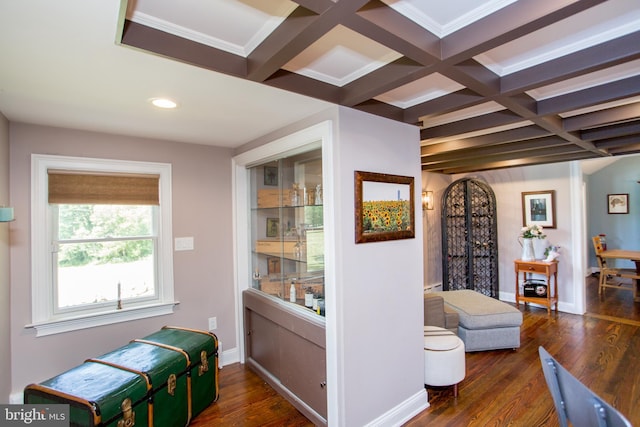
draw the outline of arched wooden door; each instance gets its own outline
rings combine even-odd
[[[498,298],[499,287],[498,278],[497,216],[496,209],[495,194],[487,183],[472,178],[464,178],[454,182],[445,190],[442,200],[442,212],[443,290],[470,289],[494,298]]]

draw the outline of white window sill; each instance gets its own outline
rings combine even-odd
[[[174,312],[173,307],[180,303],[176,300],[175,302],[154,304],[142,307],[132,307],[119,310],[114,310],[106,312],[63,319],[40,322],[27,325],[24,328],[32,328],[36,329],[36,336],[39,337],[89,328],[152,317],[171,314]]]

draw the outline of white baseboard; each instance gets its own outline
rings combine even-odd
[[[10,394],[9,399],[9,403],[12,404],[20,404],[24,403],[23,394],[22,390],[19,392],[15,392]]]
[[[366,425],[365,427],[397,427],[401,426],[424,410],[429,407],[428,398],[426,389],[422,389],[417,393],[397,406],[388,411]]]
[[[443,287],[442,283],[433,283],[435,284],[424,285],[424,293],[437,292],[441,292],[443,289]]]
[[[223,366],[238,362],[239,362],[239,351],[237,347],[227,350],[223,350],[219,358],[219,367],[221,370]],[[220,342],[219,345],[221,347]]]
[[[558,306],[558,311],[573,314],[584,315],[576,307],[575,303],[568,303],[563,301],[559,301]],[[507,292],[499,292],[499,298],[501,301],[515,303],[515,293]],[[547,309],[545,308],[547,307],[539,304],[531,303],[527,303],[534,306]]]
[[[500,301],[515,303],[515,292],[509,292],[499,291],[499,293],[498,297]]]

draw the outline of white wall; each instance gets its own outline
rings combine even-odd
[[[555,190],[556,229],[545,229],[549,244],[560,245],[561,253],[558,275],[559,289],[559,310],[582,314],[583,307],[577,287],[584,288],[584,278],[581,274],[583,265],[574,261],[574,256],[580,258],[586,249],[582,246],[574,247],[579,239],[575,232],[576,223],[582,220],[582,194],[577,194],[572,185],[571,162],[544,165],[509,168],[478,173],[450,176],[451,182],[464,177],[474,177],[488,183],[495,193],[497,206],[498,225],[499,279],[500,300],[515,301],[515,274],[513,261],[521,256],[521,247],[517,240],[522,224],[522,192],[534,191]],[[437,198],[436,207],[438,228],[429,230],[429,239],[425,238],[425,244],[429,249],[430,257],[425,261],[429,283],[435,283],[442,280],[440,235],[432,236],[439,232],[441,201]],[[441,194],[449,183],[437,174],[424,173],[424,180],[428,182],[437,182],[440,186],[435,189]],[[439,276],[428,271],[439,271]]]
[[[10,237],[10,223],[0,223],[0,349],[0,371],[6,375],[0,375],[0,404],[4,404],[9,403],[9,396],[11,388],[10,376],[5,374],[11,371],[10,342],[10,261],[9,257]],[[9,187],[9,124],[6,118],[0,112],[0,206],[10,206]]]
[[[336,289],[337,321],[339,326],[337,340],[338,391],[339,419],[333,425],[345,426],[390,425],[394,416],[404,415],[427,404],[423,380],[423,313],[422,292],[423,274],[422,229],[420,200],[421,172],[418,128],[341,107],[337,129],[338,141],[334,155],[336,187],[337,233],[341,238],[337,243],[336,255],[338,266]],[[356,170],[414,177],[415,189],[416,238],[383,242],[355,244],[354,193],[354,174]]]
[[[27,384],[45,380],[83,362],[86,358],[98,356],[155,331],[167,324],[200,329],[208,329],[207,317],[217,316],[218,328],[215,332],[222,343],[226,354],[237,346],[233,277],[231,195],[231,150],[207,146],[154,140],[16,123],[12,123],[10,129],[10,187],[17,220],[11,224],[11,345],[12,365],[10,370],[1,370],[5,373],[10,372],[12,393],[19,394]],[[175,299],[180,301],[174,314],[36,338],[34,330],[24,328],[31,322],[30,193],[30,157],[33,153],[162,162],[172,163],[173,237],[194,237],[194,251],[174,252]]]

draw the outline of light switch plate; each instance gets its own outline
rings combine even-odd
[[[180,251],[193,250],[194,248],[194,238],[192,237],[182,237],[178,238],[175,238],[175,251]]]

